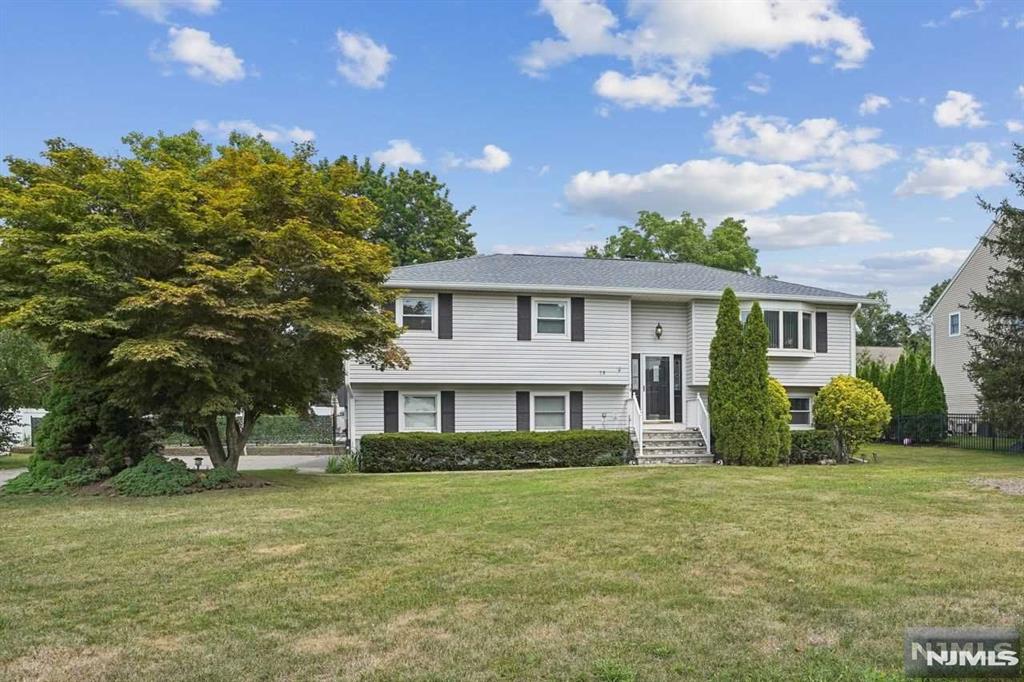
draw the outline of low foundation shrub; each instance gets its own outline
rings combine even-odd
[[[607,430],[575,430],[554,432],[405,433],[368,434],[362,437],[359,458],[360,470],[366,472],[448,471],[597,466],[624,462],[630,446],[627,432]]]
[[[125,469],[109,480],[111,486],[121,494],[129,496],[149,496],[181,494],[201,479],[196,472],[190,471],[182,460],[168,460],[158,455],[149,455],[133,467]]]
[[[831,432],[824,430],[817,429],[813,430],[800,430],[792,431],[791,436],[792,443],[791,450],[788,460],[789,464],[816,464],[822,460],[834,457],[834,444]]]
[[[111,474],[110,470],[103,467],[94,467],[91,461],[83,457],[73,457],[61,462],[43,458],[34,454],[29,460],[28,470],[8,482],[2,489],[5,494],[48,493],[68,492],[75,489],[102,480]]]

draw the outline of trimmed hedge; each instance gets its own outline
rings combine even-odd
[[[791,453],[788,460],[789,464],[816,464],[822,460],[834,457],[834,448],[833,437],[830,431],[819,429],[813,430],[795,430],[791,432],[792,440]]]
[[[374,473],[397,472],[513,469],[534,468],[601,466],[625,463],[630,447],[627,431],[601,430],[574,430],[554,432],[402,433],[369,434],[362,437],[359,455],[359,471]]]

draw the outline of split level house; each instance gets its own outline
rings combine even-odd
[[[949,413],[959,415],[977,414],[978,410],[977,388],[968,376],[964,366],[971,357],[969,330],[984,332],[986,324],[968,306],[972,292],[985,292],[992,271],[1004,269],[1008,264],[1005,259],[1001,259],[979,239],[979,241],[931,308],[931,344],[932,362],[943,383]],[[994,237],[999,223],[993,222],[986,231],[985,237]]]
[[[707,399],[710,345],[716,329],[717,304],[724,289],[730,286],[740,298],[742,318],[756,300],[762,306],[770,333],[769,370],[790,393],[793,429],[811,428],[814,394],[836,375],[856,373],[854,311],[869,298],[688,263],[529,255],[485,255],[395,268],[386,286],[402,290],[393,312],[404,331],[399,341],[411,360],[410,368],[380,371],[354,361],[346,367],[346,395],[350,442],[356,450],[364,434],[411,431],[463,432],[513,430],[628,429],[641,456],[652,461],[708,461],[710,432]]]

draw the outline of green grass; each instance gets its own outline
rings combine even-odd
[[[943,449],[872,446],[879,464],[758,469],[725,467],[591,469],[445,474],[315,476],[266,472],[274,487],[153,499],[0,496],[0,679],[152,680],[421,679],[589,679],[598,680],[741,679],[900,680],[904,626],[1017,625],[1024,610],[1024,498],[976,488],[973,478],[1024,478],[1024,457]]]
[[[28,467],[29,454],[9,454],[11,455],[0,456],[0,470],[23,468]]]

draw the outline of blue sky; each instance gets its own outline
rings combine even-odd
[[[414,3],[238,2],[231,0],[112,0],[108,2],[7,2],[0,6],[0,154],[34,158],[47,138],[58,136],[110,153],[121,151],[120,137],[129,130],[179,132],[196,125],[214,142],[233,128],[262,131],[286,149],[292,139],[314,139],[322,155],[356,154],[436,172],[449,186],[458,207],[478,206],[473,220],[480,252],[578,253],[646,207],[672,216],[686,209],[714,223],[726,214],[746,218],[767,275],[859,293],[885,287],[899,306],[913,310],[927,287],[952,273],[988,223],[974,196],[998,200],[1011,192],[1005,180],[1013,140],[1024,140],[1024,9],[1020,2],[845,3],[738,3],[570,2]]]

